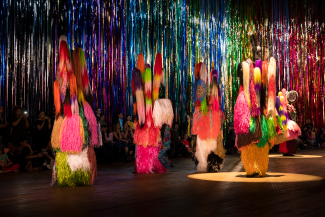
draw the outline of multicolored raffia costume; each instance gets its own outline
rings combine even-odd
[[[269,112],[269,103],[275,102],[274,101],[273,97],[275,97],[272,90],[272,82],[275,81],[273,76],[270,80],[270,75],[273,75],[275,67],[270,69],[267,61],[256,60],[255,67],[249,58],[247,61],[240,63],[240,66],[238,67],[240,83],[240,92],[236,102],[234,114],[234,124],[236,135],[236,145],[241,152],[241,159],[248,177],[255,177],[266,176],[269,160],[268,154],[274,143],[275,137],[275,129],[272,112],[274,109]],[[268,85],[269,87],[269,92],[268,97],[266,94]],[[275,64],[275,60],[273,59],[271,64]]]
[[[225,151],[223,147],[222,136],[223,132],[221,126],[224,120],[224,114],[219,105],[220,103],[220,92],[218,86],[218,73],[215,69],[210,73],[211,77],[211,92],[208,100],[206,83],[207,81],[207,66],[203,63],[198,63],[195,67],[195,80],[193,97],[195,104],[195,109],[194,113],[192,134],[197,135],[195,155],[195,160],[198,173],[199,172],[219,172],[222,168],[225,157]]]
[[[171,101],[168,99],[158,99],[159,95],[159,89],[160,85],[164,85],[164,80],[161,54],[157,53],[155,61],[153,85],[152,85],[151,72],[151,68],[149,64],[144,64],[143,54],[138,54],[137,68],[133,68],[132,83],[133,95],[135,104],[134,105],[135,110],[134,111],[136,118],[135,123],[134,142],[136,145],[136,171],[140,174],[147,174],[155,172],[160,173],[166,172],[167,168],[171,168],[172,166],[165,153],[170,149],[170,142],[169,129],[172,125],[174,115]],[[161,129],[164,124],[170,127],[163,126],[165,127],[162,133]],[[151,91],[151,86],[153,86],[153,91]]]
[[[289,116],[287,110],[287,93],[286,89],[283,88],[281,92],[279,92],[277,97],[276,98],[276,108],[278,116],[277,117],[278,122],[278,126],[280,126],[281,132],[280,129],[281,135],[278,135],[277,139],[274,144],[279,144],[279,151],[285,155],[283,156],[293,156],[294,153],[296,153],[297,146],[296,143],[297,138],[301,135],[301,131],[298,125],[293,121],[289,119]]]
[[[52,186],[57,179],[59,186],[63,187],[67,186],[71,187],[76,186],[86,186],[93,185],[94,181],[97,176],[97,167],[94,147],[102,145],[99,123],[97,123],[92,107],[89,103],[93,103],[92,94],[84,54],[81,48],[76,48],[73,53],[73,63],[72,65],[70,52],[65,35],[61,36],[59,44],[59,65],[56,78],[58,79],[54,82],[54,95],[56,119],[54,123],[51,139],[52,146],[57,152],[55,166],[53,170]]]

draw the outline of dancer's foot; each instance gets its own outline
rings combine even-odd
[[[260,177],[259,173],[254,172],[254,173],[250,175],[246,175],[247,178],[259,178]]]
[[[295,156],[292,154],[283,154],[283,156]]]

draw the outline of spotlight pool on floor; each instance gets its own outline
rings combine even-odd
[[[262,183],[285,182],[300,182],[317,181],[322,180],[325,178],[311,175],[301,174],[289,173],[285,173],[269,172],[266,177],[254,178],[247,178],[245,172],[221,172],[219,173],[199,173],[188,175],[189,178],[209,181],[228,182],[243,182]]]
[[[294,156],[283,156],[283,154],[273,154],[269,155],[269,158],[319,158],[324,156],[314,155],[304,155],[294,154]]]

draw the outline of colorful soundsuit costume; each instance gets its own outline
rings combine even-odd
[[[289,119],[289,115],[287,111],[287,99],[286,95],[287,91],[283,87],[282,92],[279,92],[277,97],[276,98],[276,103],[277,117],[279,129],[278,132],[279,132],[276,142],[275,140],[275,144],[279,144],[279,149],[280,153],[283,153],[284,155],[291,156],[296,152],[297,147],[296,142],[297,138],[301,135],[301,131],[298,125],[293,121]]]
[[[219,172],[222,168],[225,157],[225,150],[223,147],[223,132],[221,126],[224,121],[224,114],[219,105],[220,103],[220,94],[218,86],[218,73],[216,70],[212,70],[211,74],[211,92],[208,101],[206,84],[207,78],[207,69],[205,63],[198,63],[195,67],[195,80],[193,97],[195,104],[195,110],[193,116],[193,125],[192,134],[197,136],[195,155],[196,166],[198,172]]]
[[[52,186],[57,179],[59,186],[88,186],[93,184],[97,174],[97,167],[94,147],[102,145],[100,126],[97,122],[92,107],[89,103],[93,103],[92,91],[90,86],[84,53],[81,48],[76,48],[73,53],[73,63],[72,65],[70,52],[65,35],[61,36],[59,44],[59,64],[55,82],[54,83],[54,98],[56,119],[54,123],[51,138],[52,147],[56,150],[57,153],[52,176]]]
[[[137,67],[133,69],[132,81],[132,85],[134,101],[134,113],[136,117],[135,123],[134,142],[136,145],[136,171],[140,174],[147,174],[155,172],[160,173],[166,172],[168,167],[169,168],[173,167],[167,157],[166,153],[170,148],[170,136],[169,129],[172,125],[174,115],[171,101],[168,99],[158,99],[160,86],[164,84],[164,77],[162,69],[162,61],[161,54],[157,53],[155,63],[153,85],[152,84],[150,64],[144,64],[143,56],[140,52],[138,56]],[[152,85],[153,87],[153,91],[151,91]],[[152,110],[152,105],[154,106]],[[161,133],[162,126],[163,128]]]
[[[268,156],[269,150],[273,145],[275,127],[272,118],[272,114],[268,119],[269,114],[266,106],[267,102],[266,90],[267,86],[272,87],[274,78],[273,74],[275,69],[270,74],[270,69],[266,61],[256,60],[255,67],[249,58],[246,62],[242,62],[238,67],[238,73],[240,80],[240,91],[235,105],[234,118],[234,126],[236,134],[236,146],[241,152],[241,159],[248,177],[254,177],[265,176],[268,168],[269,158]],[[268,97],[273,97],[272,89]],[[268,127],[269,120],[272,124]],[[270,75],[273,75],[272,79],[270,79]],[[272,59],[272,64],[276,64],[275,63]],[[271,102],[272,98],[267,101]]]

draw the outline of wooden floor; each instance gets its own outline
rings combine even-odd
[[[325,180],[302,182],[279,182],[258,183],[208,181],[188,178],[188,175],[195,173],[194,163],[189,159],[171,159],[175,165],[174,169],[164,174],[156,174],[142,175],[132,173],[134,164],[130,163],[119,165],[99,165],[97,179],[93,187],[86,187],[64,188],[55,186],[50,187],[51,175],[49,171],[0,174],[0,217],[15,216],[130,216],[232,216],[325,216]],[[269,172],[293,173],[319,176],[325,178],[325,149],[301,151],[297,154],[310,155],[321,155],[323,158],[284,159],[270,158]],[[223,172],[243,172],[244,170],[239,155],[227,156]]]

